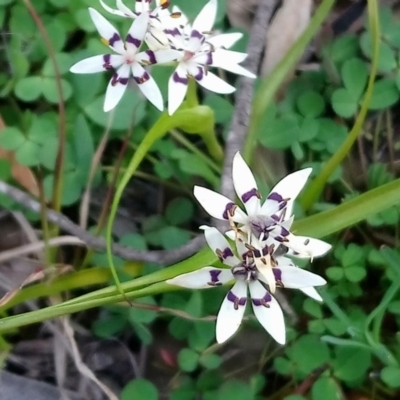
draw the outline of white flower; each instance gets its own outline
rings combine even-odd
[[[194,78],[200,85],[207,89],[215,92],[225,94],[235,92],[235,87],[227,83],[216,75],[208,71],[208,67],[214,67],[221,68],[234,73],[253,78],[255,78],[254,74],[239,65],[247,56],[247,54],[228,50],[222,47],[230,48],[241,36],[238,34],[222,34],[212,37],[210,34],[215,20],[217,9],[217,0],[210,0],[200,12],[188,30],[188,25],[171,29],[164,29],[170,40],[171,48],[178,50],[181,54],[178,60],[178,66],[169,81],[168,113],[173,114],[182,102],[186,94],[189,80],[190,77]]]
[[[147,50],[139,53],[148,25],[149,17],[147,13],[140,14],[133,22],[124,42],[118,32],[100,13],[93,9],[89,8],[90,15],[102,39],[102,42],[108,45],[116,54],[107,54],[91,57],[80,61],[71,67],[70,71],[74,73],[95,73],[113,69],[116,69],[107,87],[104,106],[104,111],[109,111],[115,107],[122,97],[128,85],[131,75],[143,94],[152,104],[160,110],[163,110],[163,101],[161,93],[155,81],[143,67],[142,65],[149,65],[159,63],[165,63],[176,59],[179,54],[173,50],[165,50],[155,51]]]
[[[236,281],[224,299],[217,317],[216,330],[217,341],[221,343],[225,341],[236,332],[241,323],[247,302],[249,290],[253,311],[260,323],[278,343],[285,344],[285,327],[282,310],[270,292],[261,282],[266,283],[265,279],[258,272],[251,254],[242,242],[237,242],[237,249],[241,258],[236,257],[228,242],[216,228],[202,227],[205,231],[205,236],[208,244],[222,262],[231,268],[217,268],[209,266],[190,273],[180,275],[167,281],[167,283],[191,289],[201,289],[219,286],[231,281]],[[288,259],[277,259],[277,267],[273,269],[273,275],[276,280],[276,284],[286,288],[299,288],[326,284],[324,279],[312,273],[295,267]]]
[[[293,221],[292,210],[293,202],[305,184],[311,172],[311,168],[300,170],[289,175],[280,181],[272,190],[263,203],[254,177],[251,171],[239,153],[234,156],[232,174],[235,191],[245,207],[246,213],[242,210],[232,201],[218,193],[203,187],[195,186],[194,195],[205,210],[214,218],[229,221],[234,228],[235,233],[227,233],[229,237],[243,240],[261,251],[271,245],[278,246],[283,245],[289,249],[289,253],[298,257],[310,258],[322,256],[331,248],[329,244],[317,239],[301,236],[296,236],[289,231]],[[267,268],[257,262],[257,266],[263,270]],[[264,256],[263,262],[267,261]]]
[[[167,36],[164,32],[164,29],[170,29],[181,24],[186,23],[186,17],[181,19],[181,15],[180,12],[173,12],[172,14],[168,11],[169,1],[161,0],[155,0],[155,6],[152,10],[151,6],[152,0],[135,0],[135,10],[133,11],[122,2],[122,0],[116,0],[116,9],[111,8],[101,0],[100,3],[105,10],[115,15],[128,18],[135,19],[142,13],[147,13],[149,16],[149,20],[148,31],[145,36],[145,42],[151,50],[168,49],[169,47],[169,42]]]

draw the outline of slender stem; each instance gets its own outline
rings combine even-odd
[[[186,104],[190,109],[199,105],[197,94],[197,83],[195,79],[191,77],[189,79],[188,88],[186,96]]]
[[[315,202],[321,193],[327,181],[347,155],[359,135],[362,131],[362,127],[366,117],[372,94],[378,66],[380,42],[380,34],[377,3],[377,0],[368,0],[369,18],[370,26],[373,38],[373,53],[371,70],[366,91],[362,105],[353,127],[345,141],[332,157],[330,158],[314,181],[313,181],[300,199],[300,202],[304,210],[308,210]]]

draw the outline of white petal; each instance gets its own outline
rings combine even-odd
[[[286,211],[286,217],[290,217],[292,214],[292,210],[294,201],[302,189],[305,185],[312,171],[312,168],[306,168],[290,174],[284,178],[279,182],[275,186],[271,191],[270,196],[276,193],[284,199],[291,199],[287,202]]]
[[[205,237],[208,245],[217,256],[219,257],[220,261],[227,265],[232,267],[241,262],[234,254],[228,242],[225,238],[216,228],[207,226],[201,226],[200,228],[204,230]]]
[[[131,9],[124,4],[122,0],[116,0],[116,4],[118,9],[126,16],[128,16],[132,18],[136,18],[137,16]]]
[[[112,14],[124,17],[128,16],[125,13],[120,10],[114,9],[110,7],[101,0],[99,0],[102,7],[108,12]],[[134,15],[133,12],[132,14]]]
[[[135,3],[135,11],[138,13],[148,13],[150,7],[148,2],[144,0],[136,0]]]
[[[263,258],[268,261],[265,265],[261,260],[262,259],[255,259],[255,263],[258,270],[260,274],[259,275],[259,279],[268,285],[269,289],[271,293],[275,293],[276,289],[276,279],[273,268],[270,261],[270,256],[267,255],[267,256]]]
[[[184,99],[187,92],[189,78],[187,77],[187,73],[185,69],[179,64],[175,71],[172,75],[169,80],[168,91],[168,112],[171,116],[179,107],[182,103]]]
[[[234,277],[230,269],[223,269],[212,267],[205,267],[196,271],[180,275],[171,279],[166,280],[166,283],[190,289],[197,289],[210,288],[222,285],[234,279]]]
[[[243,37],[243,34],[239,32],[236,32],[232,33],[218,34],[212,37],[207,38],[207,42],[212,44],[215,48],[228,48],[232,47],[235,43]]]
[[[309,287],[305,288],[302,288],[298,289],[300,290],[305,294],[311,298],[317,301],[322,302],[323,300],[319,293],[318,292],[314,287]]]
[[[253,216],[258,214],[260,209],[260,196],[256,182],[254,176],[249,167],[242,157],[238,151],[233,158],[232,173],[232,177],[234,186],[236,193],[239,198],[243,203],[249,216]]]
[[[225,94],[233,93],[236,89],[236,88],[232,86],[214,74],[208,71],[202,75],[201,78],[197,80],[200,85],[209,90],[216,93]]]
[[[136,61],[149,65],[166,63],[170,62],[175,61],[182,56],[182,52],[180,51],[169,49],[162,49],[164,50],[151,51],[153,50],[148,50],[141,52],[136,55]]]
[[[308,287],[321,286],[326,284],[326,280],[318,275],[308,271],[297,267],[287,267],[279,266],[276,268],[274,268],[275,273],[275,277],[282,282],[285,288],[300,289],[298,288]]]
[[[123,56],[119,55],[112,55],[109,54],[105,55],[100,55],[87,58],[80,61],[73,65],[69,70],[73,73],[82,73],[80,74],[102,72],[110,69],[119,67],[124,61]]]
[[[123,42],[119,33],[113,25],[106,19],[96,10],[92,8],[89,8],[89,12],[92,20],[97,30],[105,43],[111,48],[118,53],[122,55],[125,51]]]
[[[222,220],[228,220],[229,212],[235,205],[233,202],[224,196],[218,193],[206,188],[198,186],[194,186],[194,195],[202,207],[213,217]],[[247,216],[240,208],[236,207],[232,216],[232,220],[239,223],[245,223]]]
[[[158,86],[155,81],[141,65],[135,62],[132,66],[132,71],[133,77],[137,83],[138,87],[145,97],[157,108],[161,111],[164,109],[162,94]]]
[[[141,46],[143,41],[146,34],[149,21],[149,17],[148,13],[142,13],[133,21],[126,37],[125,42],[127,49],[130,53],[136,53]]]
[[[192,29],[197,31],[201,33],[205,32],[206,34],[212,30],[216,18],[217,10],[217,0],[210,0],[202,9],[197,16],[194,21],[192,25]]]
[[[222,304],[217,317],[216,328],[216,338],[218,343],[223,343],[233,335],[238,329],[243,318],[247,300],[247,284],[243,281],[237,281],[230,291],[229,291]]]
[[[300,258],[311,258],[319,257],[324,255],[331,249],[331,245],[321,240],[307,237],[303,236],[296,236],[292,234],[287,236],[288,242],[285,243],[285,245],[290,248],[288,254],[290,254]]]
[[[256,75],[239,65],[238,64],[246,58],[248,54],[231,51],[223,49],[216,49],[212,54],[212,61],[210,65],[216,67],[221,68],[236,74],[245,76],[251,78],[256,78]]]
[[[263,287],[261,283],[257,281],[254,281],[249,284],[250,293],[252,301],[253,310],[259,322],[270,335],[280,344],[285,344],[286,340],[285,322],[281,308],[273,296],[271,296],[267,290]],[[265,301],[270,307],[261,304]]]
[[[188,24],[188,19],[187,17],[178,6],[174,5],[172,8],[172,12],[176,14],[180,14],[182,16],[177,20],[179,24],[183,25],[183,26]]]
[[[127,64],[123,64],[119,69],[113,76],[109,83],[106,91],[104,107],[104,111],[107,112],[113,109],[118,103],[121,99],[126,89],[129,82],[130,70],[129,66]]]

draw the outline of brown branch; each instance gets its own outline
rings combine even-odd
[[[145,251],[139,251],[114,243],[112,247],[113,254],[126,260],[131,260],[156,263],[162,265],[170,265],[182,260],[197,252],[205,243],[202,235],[195,238],[187,244],[175,250]],[[101,237],[97,237],[86,231],[62,214],[47,207],[45,214],[48,221],[56,225],[65,231],[75,236],[83,241],[87,247],[100,251],[105,251],[106,247],[105,239]],[[24,207],[38,214],[41,212],[41,206],[39,202],[25,192],[0,180],[0,192]]]
[[[238,89],[236,93],[236,102],[230,130],[226,143],[225,152],[225,157],[221,182],[221,193],[231,199],[235,197],[231,175],[233,158],[236,152],[241,150],[244,144],[250,118],[252,100],[255,80],[247,77],[242,77],[239,82]],[[266,35],[268,29],[271,16],[277,5],[278,0],[260,0],[254,19],[247,50],[248,56],[243,65],[247,69],[256,74],[258,72],[261,61]]]

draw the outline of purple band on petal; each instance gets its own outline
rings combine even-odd
[[[281,226],[280,229],[281,227],[281,236],[285,237],[289,235],[290,233],[287,229]]]
[[[151,64],[155,64],[157,61],[155,55],[155,53],[151,50],[146,50],[145,52],[148,56],[149,57],[149,61]]]
[[[113,46],[115,43],[116,42],[121,40],[121,38],[117,33],[113,33],[115,34],[108,40],[110,46]]]
[[[228,292],[227,299],[236,305],[245,306],[246,304],[247,299],[248,298],[244,297],[241,298],[237,297],[231,290]]]
[[[212,53],[211,51],[207,53],[207,58],[206,65],[211,65],[213,62],[213,58]]]
[[[141,45],[141,40],[135,38],[129,34],[128,34],[126,38],[126,42],[133,44],[136,48],[139,48]]]
[[[269,194],[268,199],[273,200],[278,202],[282,202],[283,200],[282,196],[279,194],[275,192],[273,192]]]
[[[137,84],[142,84],[146,82],[150,79],[150,75],[145,71],[144,71],[143,75],[139,77],[135,76],[134,75],[134,80],[135,80]]]
[[[233,257],[234,255],[232,251],[229,247],[227,247],[222,251],[218,251],[217,257],[219,253],[220,257],[221,255],[221,261],[222,261],[229,257]]]
[[[119,75],[115,73],[112,77],[111,81],[111,85],[114,86],[115,86],[119,83],[123,85],[127,85],[129,80],[129,78],[122,78],[118,76]]]
[[[173,77],[173,81],[177,83],[182,83],[180,84],[188,85],[188,81],[190,80],[186,77],[181,77],[175,72],[174,71]]]
[[[266,306],[271,300],[272,299],[268,292],[266,292],[266,293],[262,299],[256,299],[252,298],[252,303],[256,306]]]
[[[252,197],[258,197],[258,192],[256,188],[254,188],[249,191],[245,193],[241,196],[241,201],[242,199],[243,203],[247,203]]]
[[[278,215],[274,214],[272,215],[271,216],[271,217],[274,221],[279,222],[280,218]]]
[[[204,39],[204,37],[200,32],[196,30],[192,30],[191,35],[190,33],[190,37],[199,39],[200,40]]]
[[[235,207],[235,203],[231,202],[227,204],[224,211],[222,215],[223,218],[227,220],[229,219],[228,217],[228,213]]]
[[[214,283],[218,283],[219,281],[219,276],[221,273],[221,271],[219,270],[212,270],[210,271],[209,271],[211,279],[211,282]]]
[[[175,36],[180,36],[181,34],[181,33],[178,28],[173,28],[175,29],[165,29],[164,32],[165,33],[168,35]]]
[[[278,268],[273,268],[272,270],[275,277],[275,280],[281,282],[282,280],[282,271]]]
[[[103,59],[104,63],[103,64],[103,68],[105,68],[107,70],[113,69],[112,65],[110,63],[111,59],[111,55],[109,54],[105,54],[107,55],[103,55]]]
[[[194,75],[193,76],[196,81],[201,81],[203,79],[204,75],[204,71],[202,67],[197,67],[198,72]]]

